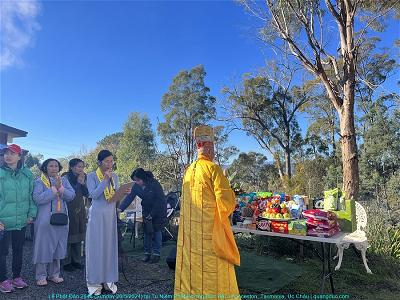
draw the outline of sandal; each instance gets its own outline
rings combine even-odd
[[[98,288],[93,294],[94,296],[98,296],[101,295],[102,291],[102,288]]]
[[[37,280],[36,284],[39,286],[46,286],[48,283],[46,279],[40,279],[42,280]]]
[[[57,283],[61,283],[65,280],[63,278],[59,277],[53,277],[48,279],[53,282],[59,284]]]

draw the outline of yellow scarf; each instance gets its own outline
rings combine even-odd
[[[48,189],[49,187],[50,189],[51,185],[49,178],[42,173],[41,176],[41,180]]]
[[[106,187],[104,191],[104,195],[107,201],[108,201],[112,198],[115,193],[115,190],[113,186],[111,185],[110,185]],[[96,172],[97,178],[98,178],[100,182],[102,182],[104,178],[104,176],[101,171],[100,168],[97,168]]]
[[[51,188],[51,184],[49,178],[42,173],[41,176],[41,180],[46,187],[50,189]],[[61,210],[61,201],[59,196],[57,193],[57,211],[60,212]]]

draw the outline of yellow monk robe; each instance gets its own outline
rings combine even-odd
[[[221,168],[201,155],[186,171],[183,184],[183,196],[181,204],[179,232],[178,236],[175,280],[174,299],[195,299],[182,295],[203,295],[210,299],[218,299],[210,296],[224,294],[226,299],[240,299],[235,272],[234,264],[240,265],[240,256],[233,235],[228,217],[234,210],[236,203],[235,196]]]

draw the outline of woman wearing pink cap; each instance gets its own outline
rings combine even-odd
[[[22,151],[18,145],[12,144],[3,149],[4,155],[4,163],[0,169],[0,290],[3,294],[12,292],[14,288],[21,289],[28,286],[20,276],[22,265],[23,247],[25,236],[26,225],[33,222],[33,220],[36,216],[37,208],[32,198],[34,177],[30,170],[22,165],[21,158]],[[13,279],[7,278],[6,259],[10,243],[12,246],[13,255],[12,266]]]

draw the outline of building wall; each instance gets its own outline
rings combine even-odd
[[[0,144],[5,144],[5,145],[7,144],[7,140],[8,136],[6,133],[0,132]]]

